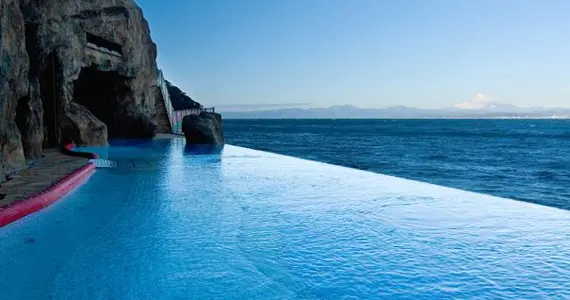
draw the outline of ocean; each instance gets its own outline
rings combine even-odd
[[[540,204],[570,210],[570,120],[343,120],[228,120],[223,121],[226,143],[302,158],[415,180],[476,192]]]

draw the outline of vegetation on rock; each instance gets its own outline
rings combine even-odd
[[[166,84],[173,108],[176,110],[196,109],[203,108],[201,104],[195,101],[184,92],[167,80],[166,79]]]

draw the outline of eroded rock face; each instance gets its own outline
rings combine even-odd
[[[70,103],[62,120],[62,134],[66,142],[73,142],[79,145],[83,145],[102,146],[107,144],[107,129],[106,125],[94,116],[91,112],[81,105],[72,102]]]
[[[25,47],[24,37],[24,20],[19,8],[19,2],[16,0],[2,0],[0,3],[0,165],[0,181],[3,181],[5,174],[15,171],[24,167],[26,163],[23,150],[20,133],[16,121],[16,109],[19,100],[26,96],[28,88],[28,58]]]
[[[73,141],[78,144],[93,145],[106,144],[108,136],[120,138],[148,138],[154,136],[156,128],[155,108],[157,68],[156,63],[156,47],[150,37],[149,27],[140,9],[133,0],[0,0],[0,183],[6,174],[26,167],[26,159],[34,159],[40,156],[43,147],[56,147],[63,141]]]
[[[216,113],[203,112],[199,115],[189,115],[184,117],[182,123],[182,130],[185,136],[187,144],[210,145],[223,145],[224,141],[221,115]]]
[[[43,124],[46,129],[27,130],[22,138],[32,154],[42,148],[40,133],[45,132],[48,140],[55,143],[68,138],[78,139],[75,143],[91,145],[98,144],[108,135],[100,130],[109,130],[110,137],[128,138],[154,135],[155,125],[155,96],[157,72],[156,59],[156,45],[151,41],[149,28],[140,8],[131,0],[52,0],[48,1],[22,0],[21,8],[26,22],[26,42],[31,64],[27,120],[31,124]],[[93,114],[84,113],[84,109],[98,106],[97,100],[111,105],[106,113],[93,110]],[[101,72],[90,77],[80,77],[84,68]],[[49,123],[42,119],[42,109],[50,115]],[[71,134],[70,125],[80,132],[73,133],[71,137],[63,135]],[[98,80],[112,75],[113,81]],[[105,119],[107,127],[94,119]],[[97,95],[101,97],[83,97],[75,95]]]

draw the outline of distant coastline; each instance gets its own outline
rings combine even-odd
[[[402,106],[398,106],[383,108],[361,108],[350,105],[344,105],[342,106],[333,106],[326,108],[286,108],[266,110],[227,111],[223,111],[225,118],[230,119],[570,119],[570,108],[521,108],[514,106],[496,105],[474,109],[443,108],[441,109],[424,109]]]
[[[368,118],[363,118],[359,117],[349,118],[315,117],[311,118],[301,117],[298,118],[294,117],[239,117],[231,116],[224,119],[231,120],[312,120],[380,120],[570,120],[570,116],[554,117],[390,117]]]
[[[464,118],[460,117],[456,118],[438,118],[441,119],[488,119],[493,120],[502,119],[523,120],[565,120],[570,119],[570,115],[564,115],[560,116],[519,116],[515,117],[511,116],[497,117],[482,117]]]

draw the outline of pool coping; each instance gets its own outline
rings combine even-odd
[[[57,182],[40,192],[29,196],[22,200],[11,204],[3,208],[0,208],[0,228],[24,217],[39,211],[57,201],[84,182],[94,172],[96,167],[94,163],[88,162],[86,164],[60,179]],[[77,152],[76,155],[80,156],[84,156],[88,158],[96,158],[97,154],[85,152]],[[68,144],[64,146],[66,154],[74,153],[72,144]]]

